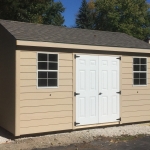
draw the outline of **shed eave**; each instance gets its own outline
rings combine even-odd
[[[140,53],[150,53],[150,49],[146,49],[132,48],[115,47],[100,46],[86,45],[71,44],[61,43],[46,42],[30,41],[17,40],[16,43],[16,45],[21,46],[27,46],[42,47],[46,47],[59,48],[74,49],[90,50],[106,51],[122,52]]]

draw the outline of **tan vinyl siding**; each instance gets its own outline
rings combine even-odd
[[[126,117],[124,117],[124,123],[128,123],[137,122],[142,122],[149,121],[150,119],[150,115],[142,115],[144,116],[140,115],[142,116],[139,115],[138,116]]]
[[[67,98],[63,99],[55,99],[55,101],[51,101],[50,99],[45,99],[41,101],[42,100],[34,100],[34,103],[31,103],[31,100],[24,100],[20,102],[20,107],[25,107],[36,106],[40,106],[55,105],[71,105],[72,103],[72,98]]]
[[[72,121],[72,116],[70,117],[62,117],[58,119],[59,118],[53,118],[39,119],[38,121],[38,119],[26,121],[21,121],[20,126],[21,128],[28,127],[33,127],[42,126],[60,124],[67,123],[71,123]]]
[[[133,56],[122,56],[122,72],[121,76],[122,88],[122,101],[121,110],[122,123],[129,123],[134,122],[149,121],[150,119],[150,84],[149,86],[150,80],[150,59],[148,56],[147,59],[147,69],[148,85],[144,86],[134,86],[133,83]]]
[[[26,127],[22,127],[20,131],[22,135],[23,134],[38,133],[47,132],[54,131],[58,131],[64,129],[62,130],[66,130],[70,129],[70,128],[72,125],[72,123],[65,122],[67,123],[59,124],[61,123],[57,124],[46,125],[38,126]]]
[[[41,118],[45,119],[52,118],[63,118],[64,116],[69,117],[73,116],[72,115],[72,109],[71,111],[67,110],[68,111],[63,111],[63,114],[61,111],[55,112],[57,111],[51,112],[53,111],[42,113],[38,112],[40,113],[36,113],[30,114],[31,113],[27,114],[21,114],[21,116],[20,116],[22,120],[23,121],[38,120],[42,119]]]
[[[20,56],[20,134],[28,134],[33,133],[46,132],[62,130],[68,130],[72,129],[73,103],[72,93],[73,91],[73,61],[72,54],[70,53],[58,53],[59,55],[59,75],[58,79],[59,86],[55,88],[37,88],[37,65],[36,67],[37,61],[36,63],[37,52],[35,51],[21,51]]]
[[[62,111],[63,114],[63,111],[70,110],[72,110],[72,105],[67,105],[69,104],[63,105],[65,104],[62,105],[56,105],[52,106],[54,105],[50,106],[52,105],[40,106],[33,106],[21,107],[20,110],[21,115],[22,114],[29,113],[33,114],[31,113],[36,113],[43,112],[41,113],[45,112],[49,112],[49,111],[53,112],[57,111],[55,112]],[[31,102],[34,103],[34,101]]]
[[[15,54],[16,42],[15,38],[11,35],[10,34],[5,28],[0,25],[0,126],[4,128],[13,134],[16,135],[17,130],[16,127],[18,127],[18,120],[16,120],[16,116],[17,107],[15,101],[15,59]]]
[[[69,85],[64,86],[63,84],[63,86],[59,86],[59,88],[51,88],[51,91],[49,88],[43,89],[45,88],[40,89],[39,88],[37,92],[37,87],[36,86],[22,87],[20,89],[20,93],[47,93],[52,92],[50,93],[57,92],[72,92],[72,84],[71,86]]]
[[[51,89],[48,89],[51,91],[49,93],[45,93],[43,90],[43,93],[40,93],[36,92],[38,93],[33,92],[32,94],[32,92],[28,93],[24,93],[20,94],[20,100],[25,100],[40,99],[45,99],[50,98],[51,99],[55,99],[60,98],[58,99],[63,98],[72,98],[72,92],[53,92],[52,94]],[[38,88],[37,90],[39,90]]]

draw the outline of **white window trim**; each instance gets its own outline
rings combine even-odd
[[[132,60],[133,61],[134,58],[146,58],[146,71],[133,71],[134,70],[133,65],[134,67],[134,62],[132,62],[132,77],[133,77],[132,80],[133,86],[137,87],[136,86],[144,87],[148,86],[148,61],[147,57],[133,57]],[[140,72],[138,73],[146,73],[146,84],[144,85],[134,85],[134,73],[138,72],[136,73]]]
[[[59,53],[45,52],[37,52],[36,59],[36,68],[37,72],[36,70],[37,77],[36,75],[37,80],[36,78],[36,83],[37,89],[53,89],[51,88],[55,89],[53,88],[59,88]],[[58,63],[58,67],[57,71],[55,70],[38,70],[38,62],[45,62],[43,61],[38,61],[38,54],[57,54],[58,58],[58,62],[56,63]],[[43,71],[48,72],[57,72],[57,86],[45,87],[38,87],[38,71],[42,71],[45,72]],[[52,62],[54,61],[49,61]]]

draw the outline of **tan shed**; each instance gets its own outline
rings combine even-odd
[[[79,128],[83,128],[110,125],[150,121],[150,45],[145,42],[132,37],[123,33],[113,32],[99,31],[80,29],[74,29],[49,25],[45,25],[28,23],[12,21],[0,20],[0,108],[0,126],[4,128],[16,136],[27,134],[39,133],[55,131],[70,130],[74,130]]]

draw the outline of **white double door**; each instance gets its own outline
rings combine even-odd
[[[100,123],[115,122],[116,122],[119,117],[119,94],[116,92],[119,92],[119,59],[116,58],[118,57],[104,56],[96,56],[84,55],[80,55],[80,56],[76,58],[76,93],[80,95],[76,95],[76,122],[80,125],[84,125]]]

